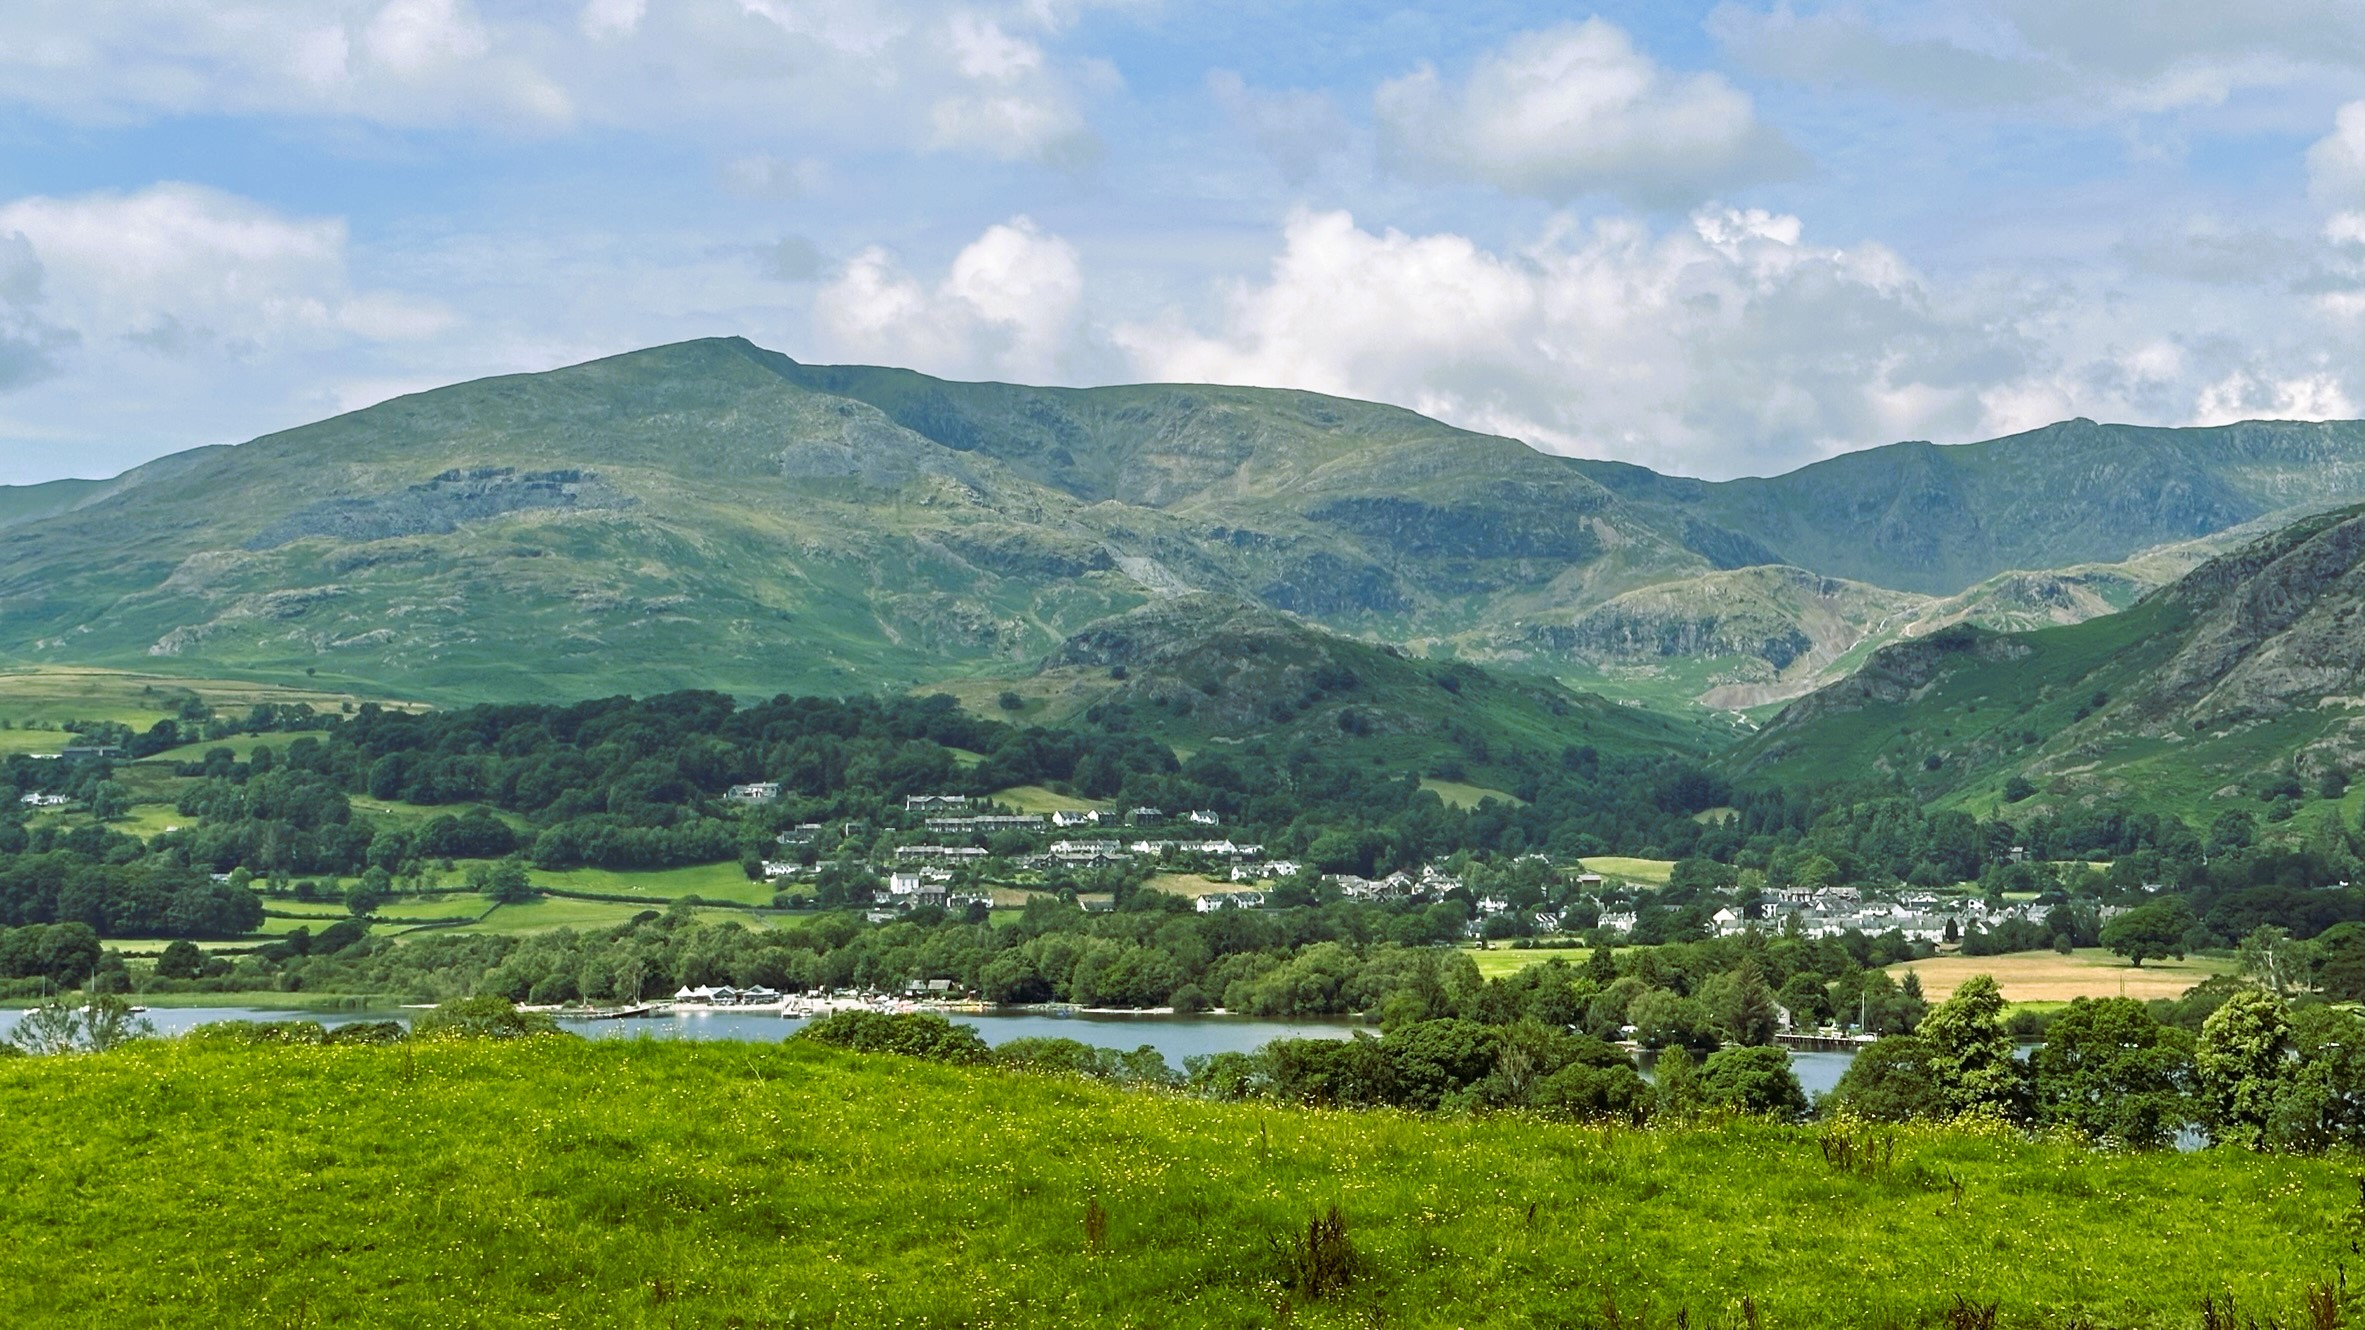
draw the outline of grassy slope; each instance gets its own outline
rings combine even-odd
[[[2081,948],[2066,957],[2048,951],[1980,957],[1952,955],[1888,966],[1889,977],[1900,980],[1908,970],[1917,974],[1929,1001],[1942,1001],[1971,976],[1985,974],[1996,979],[2005,997],[2012,1002],[2063,1003],[2082,997],[2176,998],[2202,981],[2234,970],[2230,961],[2196,955],[2181,961],[2153,961],[2137,968],[2102,948]]]
[[[1951,595],[1997,573],[2113,561],[2165,543],[2193,538],[2283,511],[2352,502],[2365,490],[2365,454],[2359,422],[2250,422],[2207,428],[2163,429],[2074,420],[2012,437],[1956,446],[1907,443],[1849,453],[1779,476],[1710,484],[1665,477],[1616,463],[1574,463],[1637,508],[1704,523],[1755,542],[1780,560],[1830,575],[1934,595]]]
[[[1146,731],[1184,752],[1223,752],[1248,760],[1301,744],[1395,769],[1419,771],[1448,759],[1463,765],[1471,782],[1483,786],[1516,753],[1556,756],[1564,747],[1589,744],[1610,752],[1701,751],[1711,738],[1698,719],[1688,722],[1570,690],[1550,681],[1413,658],[1239,601],[1185,595],[1116,617],[1072,638],[1042,668],[1023,678],[971,681],[943,689],[982,716],[1008,718],[998,699],[1005,690],[1020,695],[1024,722]]]
[[[2279,714],[2257,714],[2230,726],[2188,700],[2162,696],[2164,669],[2203,633],[2221,631],[2228,614],[2248,614],[2252,601],[2313,597],[2293,633],[2355,612],[2347,582],[2327,580],[2290,593],[2266,583],[2356,519],[2353,510],[2297,524],[2120,614],[2062,627],[1999,635],[1956,628],[1884,652],[1857,676],[1796,704],[1728,759],[1745,776],[1812,782],[1900,778],[1913,792],[1985,813],[2001,809],[2004,784],[2013,774],[2033,773],[2041,797],[2014,810],[2017,817],[2096,793],[2207,821],[2226,806],[2217,794],[2252,774],[2279,768],[2303,748],[2335,731],[2351,713],[2302,695]],[[2223,591],[2212,578],[2243,565],[2261,569]],[[2300,814],[2303,826],[2339,806],[2313,800]],[[2288,635],[2267,638],[2255,655],[2284,650]]]
[[[0,558],[0,649],[24,660],[170,668],[263,678],[365,681],[438,702],[710,686],[746,695],[867,689],[1010,671],[1086,625],[1181,586],[1262,602],[1422,651],[1566,622],[1619,593],[1774,556],[1731,529],[1796,509],[1812,519],[1770,534],[1815,545],[1792,561],[1839,574],[1831,559],[1962,585],[2009,566],[2000,550],[1932,561],[1912,505],[1935,493],[1962,530],[2034,531],[2084,559],[2177,538],[2361,486],[2336,448],[2354,423],[2115,433],[2078,488],[2046,485],[2029,468],[2067,447],[2056,437],[1940,451],[1961,475],[1932,491],[1921,448],[1884,449],[1773,481],[1707,486],[1657,476],[1614,495],[1583,465],[1388,407],[1303,393],[1177,384],[1074,390],[941,382],[901,371],[798,365],[735,339],[711,339],[421,393],[241,445],[171,457],[56,506],[57,495],[0,493],[11,542]],[[2185,507],[2143,501],[2153,470],[2201,497]],[[1530,668],[1558,673],[1568,654],[1534,650]]]
[[[1270,1326],[1284,1296],[1274,1244],[1317,1207],[1339,1204],[1368,1273],[1336,1301],[1299,1307],[1294,1325],[1514,1326],[1615,1323],[1742,1324],[1742,1298],[1765,1327],[1926,1325],[1959,1295],[2002,1304],[2004,1325],[2188,1326],[2202,1296],[2232,1291],[2253,1314],[2295,1318],[2305,1286],[2332,1279],[2358,1229],[2349,1164],[2236,1154],[2121,1156],[1926,1130],[1900,1133],[1895,1167],[1871,1178],[1832,1172],[1809,1131],[1755,1126],[1656,1132],[1226,1106],[1127,1094],[1086,1084],[772,1046],[559,1041],[530,1046],[225,1050],[169,1042],[109,1056],[0,1063],[0,1228],[0,1316],[13,1324],[818,1326]],[[1104,1249],[1086,1247],[1087,1201],[1107,1213]]]

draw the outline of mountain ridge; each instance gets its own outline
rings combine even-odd
[[[274,679],[311,671],[434,699],[710,685],[748,694],[892,687],[1031,667],[1089,624],[1186,591],[1263,604],[1340,632],[1550,675],[1582,666],[1574,651],[1539,646],[1631,592],[1681,600],[1685,583],[1772,561],[1847,581],[1845,573],[1768,555],[1797,534],[1751,517],[1754,491],[1554,456],[1393,407],[1294,391],[1170,384],[1065,390],[942,381],[901,369],[805,365],[737,338],[677,343],[538,374],[499,376],[427,391],[241,444],[173,455],[113,479],[35,495],[0,491],[0,654],[22,663],[163,664]],[[2161,432],[2081,425],[2079,436],[2116,484],[2145,447],[2183,460],[2124,506],[2153,516],[2077,545],[2130,556],[2160,529],[2241,516],[2269,496],[2323,503],[2365,495],[2365,426],[2342,422]],[[1814,503],[1848,519],[1816,539],[1860,552],[1879,543],[1864,535],[1938,494],[1950,511],[2002,504],[1984,525],[2009,524],[1992,446],[1962,485],[1879,491],[1901,468],[1877,458]],[[2015,445],[2023,488],[2040,498],[2054,489],[2026,439]],[[2217,442],[2240,475],[2187,483]],[[1837,660],[1853,648],[1825,631],[1814,651]],[[1908,560],[1891,582],[1938,575]]]

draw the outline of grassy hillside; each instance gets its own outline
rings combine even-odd
[[[1389,407],[1303,393],[1174,384],[1077,390],[949,383],[894,369],[804,366],[736,339],[713,339],[421,393],[241,445],[172,456],[108,482],[0,493],[0,661],[154,667],[263,679],[313,677],[441,701],[714,687],[745,695],[863,690],[1022,670],[1096,621],[1187,591],[1252,602],[1424,654],[1483,652],[1555,675],[1591,659],[1555,635],[1626,592],[1772,561],[1888,587],[1953,592],[2004,569],[2117,556],[2289,507],[2365,493],[2352,426],[2258,424],[2200,433],[2081,428],[2105,443],[2070,448],[2071,432],[1962,449],[1885,449],[1772,481],[1713,486],[1558,458]],[[1698,635],[1700,653],[1807,637],[1824,656],[1838,649],[1829,623],[1868,611],[1773,598]],[[1884,535],[1884,522],[1963,554],[1938,560]],[[2101,459],[2056,485],[2049,459],[2065,451]],[[1942,490],[1952,526],[1924,521],[1924,498]],[[2049,541],[1972,540],[1972,532],[2055,532]]]
[[[1906,443],[1845,454],[1778,477],[1703,484],[1613,463],[1576,464],[1632,506],[1721,534],[1739,549],[1759,552],[1743,562],[1786,562],[1827,574],[1942,597],[2002,572],[2121,560],[2150,547],[2199,537],[2279,512],[2327,507],[2365,497],[2365,423],[2255,421],[2219,427],[2168,429],[2102,424],[2080,418],[2004,439],[1954,446]]]
[[[2365,689],[2365,509],[2349,509],[2308,520],[2207,564],[2124,613],[2066,627],[2002,635],[1960,625],[1881,651],[1855,676],[1795,703],[1734,756],[1742,773],[1811,781],[1892,778],[1925,795],[1994,804],[2011,776],[2030,781],[2041,796],[2024,811],[2090,795],[2141,793],[2146,803],[2189,811],[2264,791],[2259,782],[2287,775],[2310,798],[2329,774],[2365,771],[2365,724],[2355,700]]]
[[[2239,1153],[2129,1155],[1928,1128],[1897,1131],[1893,1162],[1864,1172],[1831,1168],[1813,1130],[1750,1124],[1652,1131],[1220,1105],[1006,1072],[970,1071],[792,1046],[563,1040],[250,1050],[173,1041],[104,1055],[0,1062],[0,1109],[15,1127],[0,1145],[0,1314],[15,1324],[820,1326],[1729,1325],[1856,1327],[1943,1324],[1956,1303],[1997,1307],[2001,1326],[2191,1327],[2204,1296],[2294,1325],[2310,1287],[2334,1283],[2359,1229],[2350,1164]],[[1289,1244],[1333,1204],[1345,1220],[1353,1278],[1320,1298],[1292,1288]]]
[[[1611,752],[1700,751],[1713,736],[1701,720],[1681,721],[1532,678],[1488,671],[1465,664],[1422,660],[1326,631],[1258,606],[1201,595],[1156,602],[1078,633],[1028,677],[967,681],[948,689],[981,715],[1013,715],[1042,723],[1150,733],[1186,752],[1273,753],[1300,747],[1366,757],[1375,764],[1429,771],[1448,762],[1476,778],[1516,754],[1555,756],[1564,748],[1589,744]],[[1005,693],[1021,702],[1015,714],[1002,705]]]

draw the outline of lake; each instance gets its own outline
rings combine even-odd
[[[1281,1021],[1222,1016],[997,1014],[957,1013],[947,1019],[978,1029],[990,1046],[1029,1037],[1074,1039],[1082,1043],[1128,1051],[1143,1045],[1153,1047],[1178,1071],[1190,1057],[1229,1051],[1249,1052],[1273,1040],[1295,1038],[1347,1038],[1358,1029],[1377,1034],[1376,1027],[1339,1020]],[[803,1027],[805,1020],[718,1010],[619,1020],[561,1022],[566,1029],[590,1038],[638,1038],[777,1042]],[[409,1019],[410,1013],[398,1011],[292,1011],[239,1007],[152,1008],[143,1015],[160,1034],[173,1035],[210,1022],[305,1020],[332,1027],[364,1020]],[[1793,1051],[1792,1065],[1809,1097],[1832,1090],[1850,1063],[1851,1053]],[[22,1011],[0,1010],[0,1037],[21,1017]]]

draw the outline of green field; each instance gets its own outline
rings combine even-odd
[[[1656,886],[1663,886],[1669,883],[1674,865],[1673,861],[1617,856],[1593,856],[1582,860],[1582,870],[1600,874],[1611,880],[1623,879],[1633,883]]]
[[[2194,1327],[2202,1298],[2233,1296],[2246,1314],[2301,1325],[2308,1288],[2338,1282],[2360,1228],[2351,1162],[2229,1153],[2130,1155],[1946,1129],[1898,1130],[1892,1164],[1865,1173],[1831,1168],[1812,1129],[1749,1123],[1642,1131],[1547,1123],[1515,1115],[1452,1119],[1208,1103],[1012,1072],[973,1071],[797,1046],[560,1039],[525,1044],[431,1043],[390,1047],[251,1048],[170,1041],[100,1055],[1,1062],[0,1316],[13,1325],[443,1326],[1501,1326],[1891,1327],[1944,1325],[1956,1302],[1997,1307],[2000,1326]],[[1319,1298],[1291,1292],[1287,1245],[1331,1205],[1345,1221],[1352,1279]]]
[[[194,697],[221,712],[236,715],[259,703],[307,704],[322,712],[339,712],[366,699],[360,694],[321,688],[62,665],[0,669],[0,718],[15,728],[0,731],[0,752],[51,751],[71,739],[55,728],[70,720],[117,722],[144,731],[157,720],[176,715],[184,700]],[[381,699],[383,705],[406,706]]]
[[[584,868],[564,870],[532,870],[530,876],[536,887],[607,895],[672,898],[694,895],[706,900],[768,906],[776,890],[771,884],[750,880],[736,861],[672,869],[631,871]]]
[[[1469,947],[1465,951],[1484,979],[1492,980],[1514,974],[1532,966],[1559,959],[1576,966],[1583,966],[1591,957],[1592,949],[1580,947],[1557,948],[1536,947],[1516,949],[1499,944],[1487,948]]]
[[[636,916],[655,907],[639,904],[543,897],[530,902],[498,905],[477,922],[463,926],[462,932],[521,935],[567,928],[585,930],[609,928],[628,923]],[[752,927],[768,926],[762,918],[748,911],[725,908],[696,910],[698,920],[708,923],[737,920]]]

